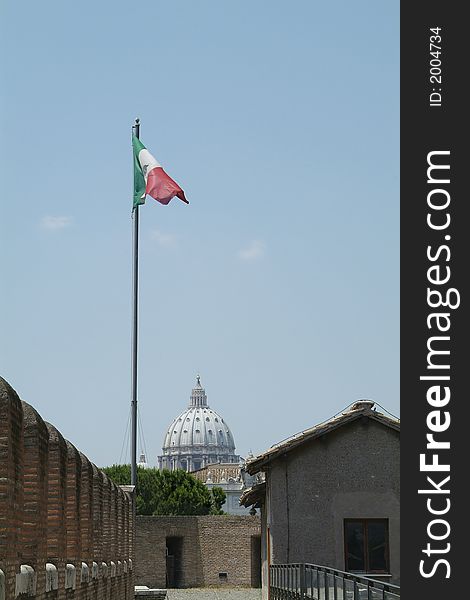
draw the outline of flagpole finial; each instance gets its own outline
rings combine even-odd
[[[138,138],[140,138],[140,120],[139,118],[135,118],[135,121],[133,126],[132,127],[133,134]]]

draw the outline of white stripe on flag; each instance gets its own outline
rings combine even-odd
[[[146,182],[147,180],[147,176],[149,171],[156,167],[161,167],[157,160],[149,153],[147,149],[143,149],[138,153],[138,157],[141,167]]]

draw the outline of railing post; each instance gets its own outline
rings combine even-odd
[[[354,580],[354,600],[359,600],[359,594],[358,585],[356,580]]]
[[[306,582],[306,568],[305,563],[301,563],[299,567],[300,573],[300,598],[303,600],[307,597]]]

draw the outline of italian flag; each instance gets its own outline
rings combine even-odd
[[[135,135],[132,138],[133,143],[134,163],[134,208],[141,204],[144,204],[146,195],[150,196],[166,206],[174,196],[178,197],[185,203],[189,204],[185,197],[184,192],[178,184],[166,174],[162,167]]]

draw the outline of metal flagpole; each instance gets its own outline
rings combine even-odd
[[[138,344],[138,253],[139,231],[139,205],[136,205],[133,210],[134,229],[133,230],[133,321],[132,344],[132,390],[131,413],[131,485],[137,486],[137,366]],[[137,117],[132,128],[134,134],[138,139],[140,136],[140,121]]]

